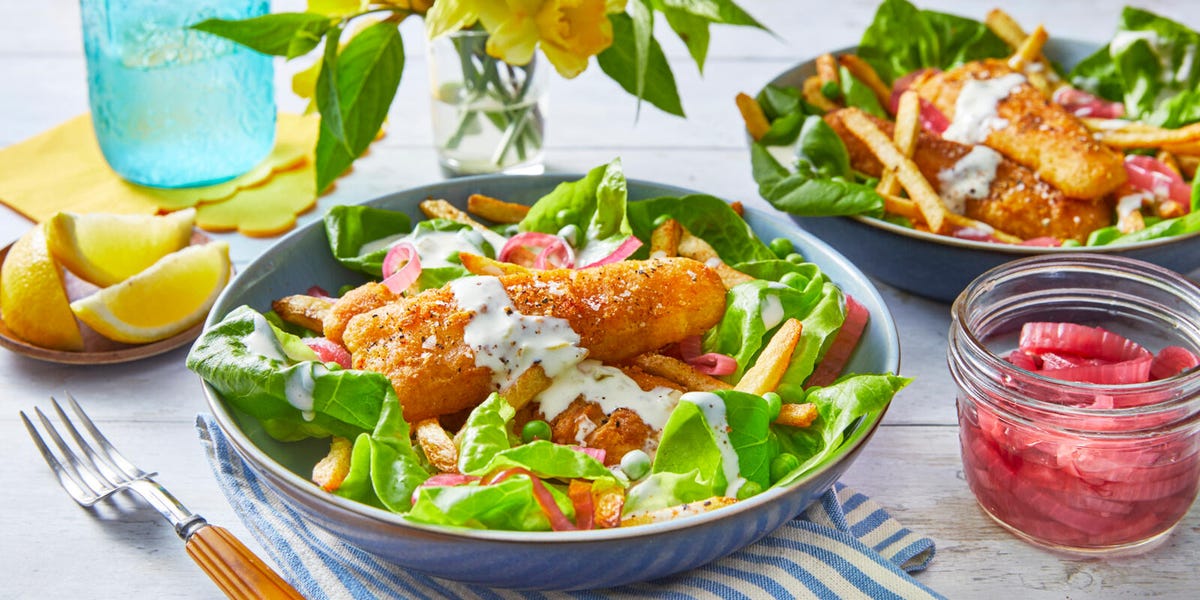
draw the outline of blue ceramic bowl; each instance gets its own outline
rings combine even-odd
[[[985,271],[1009,261],[1028,256],[1079,252],[1109,254],[1147,261],[1185,274],[1200,267],[1200,233],[1120,246],[1069,248],[1029,247],[964,240],[923,232],[867,217],[804,217],[792,215],[796,222],[841,252],[875,279],[914,294],[945,302],[952,302],[966,286]],[[1066,39],[1051,39],[1044,50],[1048,58],[1068,68],[1094,52],[1099,46],[1093,43]],[[770,82],[774,85],[800,88],[804,80],[815,73],[815,61],[806,61],[786,71]],[[853,53],[856,47],[835,50],[834,54]]]
[[[315,525],[387,561],[437,577],[501,588],[555,590],[609,587],[659,578],[697,567],[749,545],[796,516],[832,486],[856,458],[883,416],[857,423],[870,432],[816,472],[786,488],[773,489],[745,501],[701,515],[640,527],[572,532],[527,532],[462,530],[408,522],[399,515],[327,494],[309,481],[312,466],[328,449],[326,441],[279,443],[266,435],[256,420],[239,413],[205,383],[210,410],[234,447],[256,474]],[[237,275],[215,304],[206,325],[211,326],[240,304],[267,311],[272,300],[317,285],[334,290],[345,284],[362,283],[362,276],[345,269],[331,257],[323,228],[319,221],[288,235]],[[879,294],[863,274],[838,253],[777,215],[747,210],[746,219],[761,238],[787,237],[806,257],[870,310],[871,319],[849,368],[859,372],[899,372],[899,343],[893,319]],[[486,176],[459,179],[404,191],[371,201],[370,205],[404,211],[419,220],[418,202],[430,198],[443,198],[463,208],[469,194],[478,192],[517,202],[531,203],[562,182],[580,178],[572,175]],[[690,190],[631,180],[628,186],[631,199],[691,194]]]

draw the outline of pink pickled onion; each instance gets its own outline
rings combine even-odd
[[[631,235],[624,241],[611,253],[607,256],[599,260],[586,265],[581,268],[587,268],[609,264],[624,260],[633,254],[636,250],[642,246],[642,241],[635,236]]]
[[[604,449],[578,446],[571,446],[571,448],[590,456],[600,463],[603,463],[606,457],[606,452]]]
[[[682,339],[678,344],[681,359],[702,373],[715,376],[728,375],[736,371],[737,363],[732,357],[717,353],[709,353],[701,354],[701,341],[700,336],[692,336]]]
[[[1117,362],[1150,357],[1151,353],[1139,344],[1110,331],[1097,327],[1061,322],[1028,322],[1023,325],[1019,339],[1019,348],[1026,353],[1043,354],[1049,352],[1074,355],[1083,358],[1099,359],[1105,362]]]
[[[950,122],[942,112],[928,100],[922,97],[919,101],[919,113],[918,117],[921,127],[928,132],[939,137],[949,127]],[[912,82],[928,71],[936,73],[938,69],[919,69],[897,79],[894,85],[889,101],[888,111],[895,115],[898,111],[900,96],[909,89]]]
[[[522,232],[509,239],[500,251],[497,258],[503,262],[512,262],[515,252],[521,248],[530,248],[539,249],[534,265],[525,265],[540,269],[555,268],[574,268],[574,249],[562,238],[554,235],[538,232]],[[557,264],[550,260],[557,259]]]
[[[1185,183],[1180,175],[1176,173],[1160,161],[1152,157],[1137,155],[1131,155],[1126,157],[1124,164],[1131,186],[1151,193],[1158,197],[1167,198],[1179,204],[1185,212],[1190,209],[1191,199],[1191,187]]]
[[[306,294],[310,296],[327,299],[334,299],[324,288],[314,285],[306,290]]]
[[[382,282],[391,291],[396,294],[402,293],[417,280],[421,272],[421,264],[417,250],[411,243],[401,242],[391,247],[384,259],[382,269],[384,278]]]
[[[1190,351],[1178,346],[1168,346],[1161,349],[1152,362],[1150,373],[1151,378],[1156,380],[1174,376],[1200,366],[1200,358]]]
[[[1117,362],[1108,362],[1101,364],[1089,364],[1060,368],[1044,368],[1037,372],[1044,376],[1061,380],[1107,385],[1149,382],[1152,359],[1149,355]]]
[[[1091,117],[1108,119],[1119,118],[1124,115],[1124,107],[1122,103],[1108,101],[1078,89],[1067,86],[1062,86],[1053,93],[1052,101],[1060,105],[1069,112],[1078,117]]]
[[[303,339],[304,343],[317,354],[322,362],[335,362],[343,368],[347,369],[351,368],[351,356],[345,347],[330,340],[324,337],[311,337]]]
[[[1062,240],[1052,237],[1045,236],[1041,237],[1030,238],[1022,241],[1019,245],[1025,246],[1042,247],[1058,247],[1062,246]]]
[[[846,298],[846,316],[831,345],[814,369],[805,386],[826,386],[834,382],[843,372],[860,340],[870,317],[869,310],[847,293]]]
[[[481,477],[454,473],[439,473],[428,478],[413,491],[411,499],[411,503],[415,504],[417,501],[419,488],[424,487],[433,487],[454,486],[481,480]]]
[[[513,467],[488,476],[482,481],[485,486],[497,483],[516,475],[526,475],[531,479],[533,494],[540,507],[546,515],[553,530],[558,531],[568,531],[577,529],[557,505],[553,496],[540,479],[528,470],[520,467]]]

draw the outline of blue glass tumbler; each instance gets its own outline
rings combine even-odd
[[[276,119],[272,58],[222,38],[187,28],[208,18],[240,19],[267,14],[270,0],[80,0],[93,127],[103,155],[116,174],[141,185],[170,188],[199,186],[221,182],[245,173],[265,158],[273,147]]]

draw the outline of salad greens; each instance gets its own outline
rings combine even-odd
[[[187,358],[187,366],[209,382],[236,410],[260,422],[271,436],[286,442],[335,436],[352,440],[349,473],[334,494],[402,514],[416,522],[473,528],[547,530],[556,526],[546,502],[571,521],[580,518],[567,482],[586,482],[594,492],[623,494],[625,516],[727,494],[743,498],[795,481],[832,458],[868,428],[854,425],[876,418],[908,380],[891,374],[847,374],[828,387],[803,387],[845,320],[845,296],[819,269],[781,243],[766,245],[723,200],[702,195],[629,201],[619,161],[595,168],[582,180],[563,184],[535,203],[517,230],[556,233],[573,225],[579,238],[572,242],[580,256],[620,246],[631,233],[646,242],[655,226],[671,216],[715,248],[722,260],[756,279],[729,289],[725,316],[702,340],[703,351],[727,353],[736,359],[737,370],[725,378],[736,383],[785,318],[801,319],[804,332],[775,399],[732,390],[682,395],[667,419],[647,473],[633,479],[619,467],[608,467],[584,449],[537,439],[524,443],[514,424],[517,411],[497,393],[473,408],[456,435],[458,481],[426,484],[438,471],[413,441],[396,394],[385,375],[324,363],[300,338],[272,325],[268,317],[247,306],[238,307],[200,337]],[[412,225],[402,214],[370,207],[335,207],[324,219],[332,253],[347,267],[379,277],[386,246],[404,241],[442,253],[462,249],[494,256],[498,249],[482,235],[458,235],[462,230],[437,219]],[[781,403],[814,402],[820,415],[810,427],[798,428],[774,423]],[[801,467],[772,477],[772,462],[788,452]],[[844,163],[840,157],[813,155],[823,168]],[[419,237],[440,234],[443,244],[421,246]],[[439,264],[447,259],[421,254],[421,261]],[[467,274],[445,269],[438,280]]]
[[[770,125],[766,133],[751,145],[751,170],[762,197],[781,211],[808,217],[864,215],[911,227],[907,218],[885,213],[883,198],[873,189],[877,181],[849,168],[844,142],[822,121],[822,111],[808,104],[798,88],[768,84],[755,97]],[[1200,121],[1200,34],[1177,22],[1134,7],[1126,7],[1111,42],[1075,66],[1064,78],[1077,88],[1107,100],[1123,103],[1126,118],[1170,129]],[[888,86],[905,75],[921,69],[950,69],[972,61],[1010,56],[1013,50],[981,21],[919,8],[907,0],[882,0],[855,53],[870,65]],[[1200,231],[1200,219],[1186,215],[1163,219],[1147,216],[1145,229],[1123,235],[1115,225],[1094,231],[1085,242],[1089,246],[1133,243]],[[867,87],[842,66],[840,72],[839,103],[885,118],[889,117]],[[1200,205],[1200,186],[1193,177],[1192,209]],[[1073,239],[1063,245],[1079,245]]]

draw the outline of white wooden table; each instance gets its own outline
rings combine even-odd
[[[172,529],[155,512],[126,503],[88,513],[63,494],[24,433],[16,414],[68,389],[82,401],[108,434],[137,463],[161,472],[161,480],[192,508],[246,538],[250,538],[220,494],[202,454],[193,421],[206,407],[197,379],[183,367],[185,349],[139,362],[117,366],[71,367],[40,362],[0,350],[0,533],[0,598],[116,598],[131,591],[152,598],[215,598],[219,594],[185,555]],[[963,479],[959,458],[953,384],[944,366],[949,307],[879,285],[895,317],[902,342],[902,373],[916,380],[897,397],[880,431],[844,479],[888,508],[900,521],[937,541],[937,556],[920,580],[949,597],[1010,598],[1193,597],[1200,585],[1200,507],[1194,507],[1169,542],[1148,555],[1112,561],[1066,559],[1027,545],[1003,531],[979,511]],[[548,169],[579,172],[621,155],[628,175],[696,189],[759,206],[739,118],[732,99],[737,91],[753,92],[783,69],[820,51],[854,44],[874,12],[877,0],[751,0],[743,4],[780,36],[727,28],[715,31],[704,77],[699,77],[678,43],[666,42],[690,119],[680,120],[644,107],[635,123],[634,103],[594,67],[578,80],[553,82],[548,144]],[[6,1],[0,4],[0,147],[15,143],[86,111],[86,88],[79,28],[79,6],[74,0]],[[405,26],[408,61],[401,89],[391,111],[390,132],[302,222],[311,222],[333,204],[357,202],[441,178],[430,142],[424,50],[418,30]],[[1004,7],[1029,29],[1041,21],[1055,35],[1087,39],[1108,39],[1123,3],[1110,0],[1013,0]],[[1192,0],[1137,2],[1200,29],[1200,5]],[[923,0],[920,5],[981,18],[996,1]],[[236,265],[243,266],[272,242],[222,234],[229,241]],[[14,240],[30,225],[10,212],[0,212],[0,245]],[[284,109],[297,110],[286,76],[294,66],[279,68],[279,103]]]

